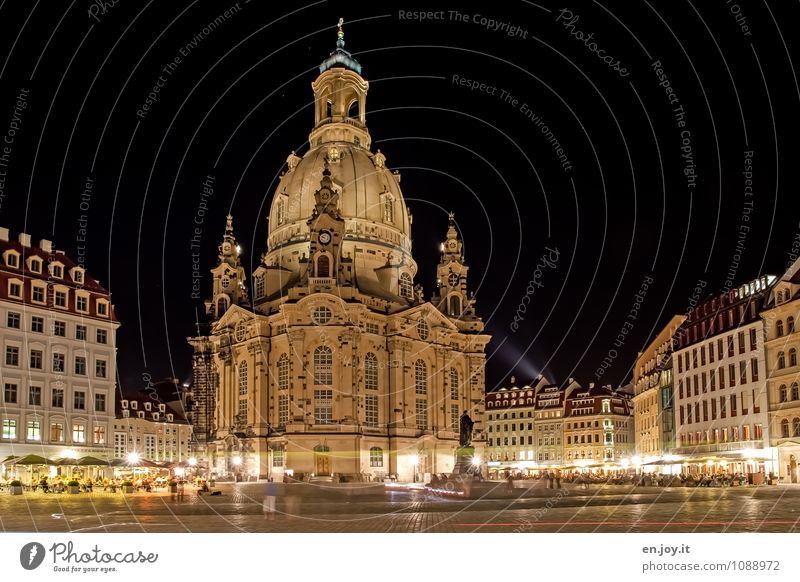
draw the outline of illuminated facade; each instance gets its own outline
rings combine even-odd
[[[0,324],[3,354],[0,358],[0,460],[13,456],[38,455],[50,458],[71,455],[105,457],[110,451],[110,431],[114,418],[116,391],[116,331],[118,327],[109,293],[77,263],[55,248],[50,240],[42,240],[37,247],[31,245],[30,235],[21,232],[16,241],[10,240],[8,228],[0,228]]]
[[[315,122],[305,155],[290,154],[271,203],[266,253],[248,281],[243,270],[230,216],[221,245],[207,311],[212,321],[210,334],[188,339],[195,349],[195,376],[207,377],[207,403],[214,415],[205,454],[213,472],[265,476],[338,474],[348,479],[396,475],[401,481],[452,470],[458,439],[458,417],[466,409],[475,421],[474,445],[482,453],[485,345],[489,342],[468,291],[466,266],[454,216],[450,216],[437,271],[438,287],[430,302],[424,299],[422,287],[414,282],[418,268],[411,251],[411,217],[399,186],[400,176],[388,168],[385,154],[370,149],[371,137],[365,124],[368,83],[361,75],[361,66],[345,51],[341,30],[336,50],[321,64],[319,77],[313,82]]]
[[[685,319],[685,316],[674,316],[670,321],[637,358],[633,373],[634,396],[633,400],[634,412],[636,454],[645,460],[670,454],[675,445],[675,420],[673,400],[673,336]]]
[[[676,346],[673,358],[677,436],[676,451],[687,463],[716,463],[733,471],[756,472],[759,468],[767,473],[773,470],[772,452],[770,448],[769,411],[766,379],[768,372],[765,359],[763,324],[760,314],[766,297],[776,278],[766,276],[696,305],[676,334]]]
[[[770,294],[767,307],[762,314],[765,327],[766,342],[767,390],[769,397],[769,412],[770,444],[776,448],[778,457],[776,471],[786,482],[796,483],[800,482],[800,390],[800,368],[797,363],[800,350],[800,334],[796,323],[800,318],[800,260],[797,260],[775,285]]]

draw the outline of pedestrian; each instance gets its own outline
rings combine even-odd
[[[555,474],[556,488],[559,489],[561,488],[561,472],[560,470],[556,470]]]
[[[507,490],[509,494],[513,494],[514,486],[512,474],[507,477]]]
[[[273,482],[273,478],[269,477],[264,492],[264,498],[262,507],[265,519],[269,519],[271,520],[275,518],[276,508],[276,499],[278,492],[278,484]]]
[[[547,474],[548,483],[547,488],[551,488],[551,490],[554,486],[554,475],[553,471],[549,471]]]
[[[169,488],[171,496],[171,501],[176,501],[178,490],[178,486],[177,482],[174,478],[170,480],[169,484]]]
[[[177,497],[180,502],[184,499],[185,489],[185,482],[182,478],[178,481],[177,488]]]

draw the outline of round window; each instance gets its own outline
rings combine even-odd
[[[417,329],[420,339],[425,340],[428,338],[429,333],[429,329],[428,325],[424,320],[420,320],[417,325]]]
[[[332,313],[330,309],[324,306],[320,306],[315,308],[312,314],[312,318],[313,322],[319,325],[324,325],[330,322],[332,317]]]
[[[246,326],[244,322],[239,322],[235,329],[235,338],[238,343],[244,340],[246,335]]]

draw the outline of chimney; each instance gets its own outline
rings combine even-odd
[[[7,242],[9,241],[9,229],[5,227],[0,227],[0,241]]]
[[[47,253],[51,253],[52,251],[52,241],[45,239],[41,239],[39,243],[39,248],[45,252]]]
[[[20,233],[18,236],[18,240],[20,244],[24,247],[30,247],[31,242],[31,238],[29,234],[25,233]]]

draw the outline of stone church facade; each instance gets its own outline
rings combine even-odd
[[[429,302],[415,279],[418,269],[411,250],[411,217],[400,189],[400,175],[387,167],[385,154],[370,149],[371,138],[365,123],[368,83],[361,75],[361,66],[345,49],[341,28],[336,48],[320,67],[320,74],[312,84],[315,101],[315,124],[309,137],[309,150],[301,157],[292,152],[272,200],[268,223],[267,251],[249,278],[243,269],[230,215],[214,270],[212,295],[206,303],[210,331],[188,339],[194,350],[195,399],[204,425],[199,456],[217,475],[239,474],[242,478],[323,475],[381,478],[392,474],[405,481],[423,480],[427,474],[449,472],[453,468],[460,414],[466,409],[475,421],[473,441],[480,457],[485,438],[483,432],[485,350],[489,341],[467,287],[467,267],[453,214],[450,218],[437,268],[437,288]]]

